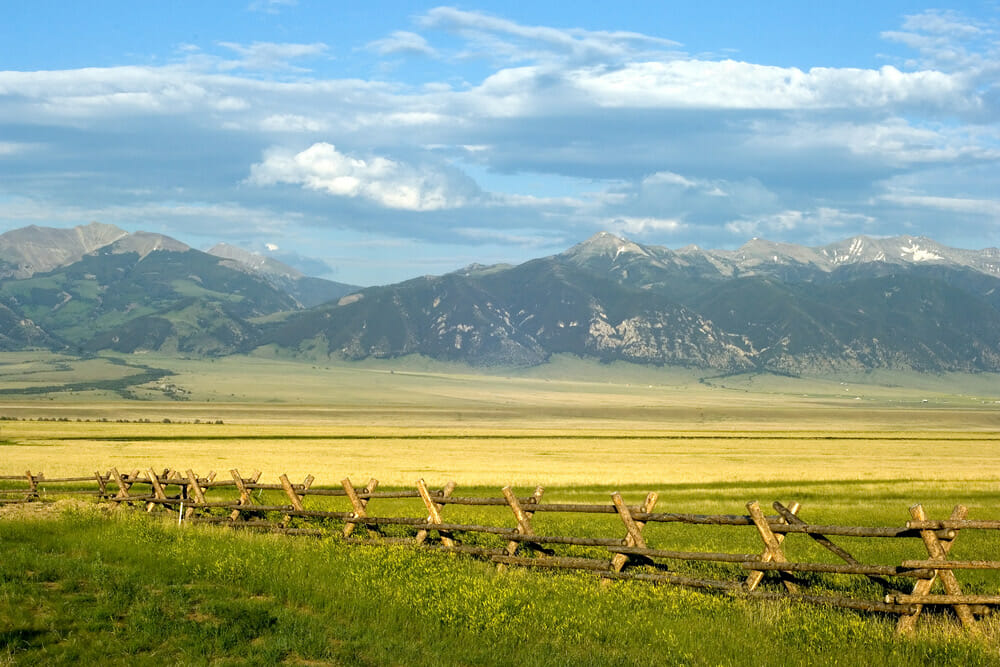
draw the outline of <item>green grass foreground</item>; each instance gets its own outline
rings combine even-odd
[[[520,570],[498,571],[488,562],[402,547],[349,546],[335,538],[317,539],[243,533],[205,526],[179,526],[168,516],[107,509],[64,500],[41,511],[28,509],[0,517],[0,664],[267,664],[662,665],[919,664],[1000,665],[994,614],[983,640],[966,636],[953,618],[940,614],[922,618],[914,638],[894,638],[894,618],[781,602],[752,601],[636,582],[600,583],[594,576]]]

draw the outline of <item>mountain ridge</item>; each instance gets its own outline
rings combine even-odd
[[[656,365],[679,365],[723,372],[762,371],[796,374],[830,370],[907,369],[922,371],[1000,371],[1000,250],[956,250],[922,237],[902,236],[881,239],[861,236],[814,248],[754,239],[734,250],[705,250],[692,246],[673,250],[601,232],[557,254],[514,265],[472,265],[441,276],[425,276],[394,284],[365,288],[323,283],[312,300],[301,290],[309,277],[275,260],[221,244],[207,254],[164,236],[138,232],[122,236],[74,261],[68,250],[53,254],[71,263],[21,279],[13,273],[0,280],[0,348],[49,347],[95,352],[152,350],[212,356],[276,348],[291,356],[358,359],[416,354],[481,366],[532,366],[559,354]],[[116,229],[94,228],[91,235],[113,237]]]

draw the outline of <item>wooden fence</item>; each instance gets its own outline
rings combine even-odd
[[[281,474],[278,483],[261,483],[259,472],[247,477],[232,469],[229,480],[173,470],[121,473],[113,468],[107,474],[51,479],[39,474],[1,477],[0,503],[37,502],[52,494],[87,493],[113,505],[175,512],[179,522],[202,522],[304,535],[337,536],[348,543],[399,543],[486,558],[501,567],[518,566],[591,571],[608,580],[628,579],[690,587],[745,597],[783,599],[898,615],[897,632],[912,632],[925,606],[951,607],[967,631],[977,633],[977,618],[1000,606],[997,578],[989,581],[990,593],[963,593],[957,572],[973,570],[1000,570],[1000,551],[1000,520],[969,520],[966,507],[958,504],[947,519],[928,519],[921,504],[909,508],[911,519],[901,526],[813,525],[800,516],[800,504],[773,502],[774,515],[766,515],[757,501],[746,503],[747,515],[655,512],[658,496],[650,492],[640,505],[627,505],[619,493],[612,493],[608,504],[542,503],[543,487],[521,498],[508,486],[496,497],[455,496],[455,482],[432,490],[421,479],[412,490],[379,491],[376,479],[359,489],[347,478],[336,488],[316,488],[311,474],[298,484]],[[743,553],[668,549],[650,544],[647,527],[661,523],[703,527],[751,527],[757,549]],[[863,563],[844,547],[844,538],[857,544],[859,538],[882,540],[909,539],[908,548],[922,546],[922,552],[893,564]],[[612,515],[595,536],[548,534],[537,529],[537,513]],[[443,514],[449,505],[509,509],[507,525],[483,525],[445,520]],[[949,553],[962,532],[991,530],[983,560],[949,560]],[[813,544],[836,557],[837,562],[820,562],[814,557],[794,560],[785,539],[792,534],[808,537],[798,545]],[[419,498],[419,516],[395,511],[376,515],[370,503]],[[844,575],[866,579],[866,586],[842,585]],[[325,506],[305,507],[309,498],[327,498]],[[330,509],[330,498],[338,498],[344,509]],[[945,592],[931,593],[938,580]],[[24,488],[11,484],[20,479]]]

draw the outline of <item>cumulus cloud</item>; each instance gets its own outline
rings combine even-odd
[[[945,10],[911,15],[882,37],[910,55],[873,68],[782,66],[688,54],[670,38],[636,33],[526,24],[487,14],[440,6],[366,44],[337,44],[351,53],[350,76],[325,43],[219,42],[175,48],[169,64],[79,68],[59,71],[0,71],[0,200],[2,221],[150,221],[188,231],[215,225],[229,233],[243,224],[248,235],[308,224],[308,229],[373,231],[388,237],[540,248],[605,228],[651,242],[737,245],[751,235],[801,243],[823,233],[899,233],[916,224],[931,237],[961,228],[966,238],[996,236],[994,193],[1000,158],[1000,70],[996,26]],[[403,63],[411,57],[429,81],[406,80],[407,67],[380,69],[383,55]],[[260,12],[291,4],[255,1]],[[971,168],[980,168],[974,188],[968,182]]]
[[[603,227],[618,234],[625,235],[643,236],[652,232],[677,232],[685,227],[684,223],[676,219],[647,217],[621,216],[605,219]]]
[[[997,72],[1000,68],[996,58],[1000,55],[1000,37],[995,26],[969,18],[957,11],[932,9],[905,18],[901,30],[890,30],[882,32],[882,37],[888,41],[899,43],[917,51],[920,57],[907,63],[919,67],[961,72],[967,77],[974,79]]]
[[[416,166],[379,156],[364,159],[350,156],[340,152],[330,143],[320,142],[297,154],[276,148],[268,151],[263,161],[252,166],[249,181],[255,185],[294,184],[340,197],[363,198],[388,208],[416,211],[430,211],[460,207],[469,203],[476,195],[474,184],[453,172],[426,166]]]

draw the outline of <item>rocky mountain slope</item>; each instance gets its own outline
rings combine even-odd
[[[212,355],[251,351],[264,346],[314,358],[332,356],[353,359],[419,354],[478,365],[533,365],[557,353],[652,364],[682,365],[728,372],[752,370],[792,373],[889,367],[925,371],[1000,371],[1000,250],[955,250],[921,237],[855,238],[815,249],[754,239],[733,252],[644,246],[603,232],[559,254],[512,266],[473,266],[453,273],[360,290],[334,283],[322,285],[311,297],[302,284],[307,277],[271,259],[222,245],[204,254],[164,236],[131,233],[50,271],[0,279],[0,348],[59,347],[88,351],[148,349]]]
[[[757,369],[793,373],[823,370],[885,367],[924,370],[1000,370],[1000,265],[997,250],[971,251],[949,249],[925,239],[906,237],[878,240],[861,237],[818,249],[753,241],[736,251],[675,250],[638,244],[603,232],[561,254],[512,267],[477,268],[363,291],[340,302],[293,315],[264,331],[260,342],[303,351],[357,358],[415,353],[478,364],[534,364],[557,352],[657,364],[679,364],[730,371]]]
[[[220,243],[210,248],[207,253],[226,260],[227,266],[256,274],[276,288],[289,294],[303,307],[307,308],[336,300],[345,295],[358,290],[358,286],[307,276],[300,271],[277,260],[224,243]]]
[[[33,227],[0,235],[9,257],[33,260],[20,262],[18,271],[0,281],[0,348],[13,349],[35,346],[81,352],[156,350],[198,355],[228,354],[252,347],[259,332],[254,319],[303,307],[298,298],[251,268],[231,259],[224,259],[193,249],[170,237],[142,232],[129,234],[111,226],[94,224],[68,231]],[[332,299],[356,288],[318,279],[309,279],[319,283],[314,292],[327,291]],[[301,275],[288,280],[293,288],[307,278]]]

